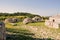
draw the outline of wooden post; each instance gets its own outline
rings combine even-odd
[[[5,23],[4,22],[0,22],[0,40],[6,40],[5,28]]]

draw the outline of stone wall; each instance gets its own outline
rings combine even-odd
[[[60,26],[59,27],[60,23],[60,19],[50,17],[49,20],[46,20],[45,23],[46,26],[54,28],[59,28]],[[53,20],[54,20],[54,21],[53,22]]]
[[[2,22],[0,22],[0,40],[6,40],[5,29],[5,24]]]

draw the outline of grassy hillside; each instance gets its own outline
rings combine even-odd
[[[45,39],[50,40],[54,40],[52,39],[56,40],[60,39],[60,29],[49,28],[44,25],[44,22],[31,23],[30,23],[26,25],[25,25],[21,22],[17,23],[15,24],[17,25],[13,25],[10,23],[6,23],[6,27],[7,31],[6,34],[7,32],[7,40],[43,40]]]
[[[0,13],[0,20],[4,20],[3,21],[7,18],[16,18],[20,19],[20,22],[14,23],[10,23],[6,22],[5,24],[6,30],[6,40],[60,40],[60,28],[58,29],[50,28],[44,25],[46,23],[44,21],[47,19],[49,19],[49,17],[43,17],[42,16],[43,20],[42,22],[31,23],[24,25],[22,22],[24,18],[28,17],[33,18],[34,16],[38,16],[41,17],[41,16],[28,13],[21,13],[17,12],[17,13],[10,14],[6,13]]]

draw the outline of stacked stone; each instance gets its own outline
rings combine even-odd
[[[33,18],[31,19],[35,22],[38,22],[42,20],[42,18],[36,16]]]
[[[15,23],[20,21],[20,20],[16,18],[7,18],[9,19],[5,19],[5,24],[6,22]]]
[[[49,18],[50,19],[45,21],[45,25],[49,27],[58,28],[60,27],[60,15],[56,16],[53,16]]]
[[[2,22],[0,22],[0,40],[6,40],[5,28],[5,24]]]
[[[38,22],[42,21],[42,18],[35,16],[37,17],[31,18],[26,18],[23,20],[23,24],[34,23],[34,22]]]
[[[32,22],[32,19],[30,18],[26,18],[23,20],[23,24],[27,24]]]
[[[8,18],[6,19],[5,20],[5,24],[7,22],[11,22],[12,20],[12,18]]]

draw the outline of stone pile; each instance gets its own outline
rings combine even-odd
[[[32,19],[30,18],[25,18],[23,21],[24,24],[27,24],[32,22]]]
[[[46,20],[45,23],[46,26],[54,28],[60,28],[60,15],[55,15],[57,16],[53,16],[48,19],[50,20]]]
[[[0,40],[6,40],[5,28],[5,26],[4,22],[0,22]]]
[[[35,17],[31,19],[35,22],[40,22],[42,18],[35,16]]]
[[[20,20],[16,18],[9,18],[5,19],[5,24],[6,22],[15,23],[20,21]]]
[[[37,17],[31,18],[26,18],[23,20],[23,24],[34,23],[34,22],[38,22],[42,21],[42,18],[35,16]]]

